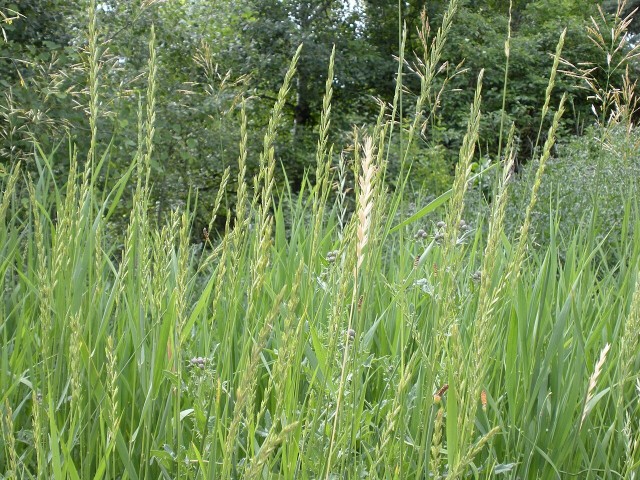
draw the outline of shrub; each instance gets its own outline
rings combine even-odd
[[[555,157],[548,162],[538,204],[533,217],[533,231],[536,242],[545,245],[549,243],[549,223],[558,217],[560,235],[567,237],[578,228],[592,222],[597,240],[604,240],[605,246],[614,248],[627,239],[622,239],[626,199],[636,194],[640,185],[640,136],[637,131],[628,132],[620,126],[610,128],[590,127],[582,137],[573,137],[565,143],[559,145]],[[510,227],[517,226],[523,217],[538,162],[534,161],[524,167],[514,187],[512,201],[508,209]]]

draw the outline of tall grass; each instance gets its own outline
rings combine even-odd
[[[634,478],[640,467],[639,389],[637,376],[640,311],[639,242],[624,245],[615,265],[606,264],[593,224],[562,240],[551,222],[548,247],[533,249],[528,226],[545,165],[552,151],[565,99],[557,107],[538,162],[539,168],[525,220],[514,239],[505,234],[505,217],[515,153],[514,129],[509,133],[490,215],[471,226],[462,218],[481,115],[482,73],[479,78],[452,190],[406,221],[402,216],[402,180],[394,193],[386,191],[385,171],[393,130],[382,112],[370,135],[355,129],[352,148],[338,159],[337,195],[331,196],[333,152],[329,139],[332,85],[326,82],[314,184],[299,196],[274,196],[275,140],[300,51],[291,61],[265,134],[259,174],[253,181],[253,196],[246,175],[247,129],[245,102],[240,103],[242,121],[236,217],[217,240],[207,229],[202,252],[190,244],[191,204],[156,225],[148,215],[155,116],[155,39],[151,32],[146,103],[139,108],[139,145],[127,174],[109,190],[99,188],[99,172],[108,154],[96,143],[100,67],[96,24],[92,16],[89,47],[91,147],[86,163],[72,153],[70,173],[63,186],[52,174],[57,155],[36,148],[37,179],[29,177],[17,163],[5,180],[0,207],[0,375],[2,440],[0,466],[3,478],[139,479],[174,478],[494,478]],[[425,56],[415,69],[422,82],[415,116],[402,144],[408,151],[438,68],[439,56],[456,9],[454,0],[432,43],[424,26]],[[129,182],[136,186],[128,227],[119,240],[106,235],[109,219]],[[354,162],[356,212],[348,215],[347,162]],[[448,203],[438,225],[420,225],[421,214]],[[564,34],[556,54],[542,117],[546,117]],[[629,226],[640,239],[640,224]]]

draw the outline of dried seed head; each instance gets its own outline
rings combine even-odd
[[[441,242],[444,238],[444,234],[440,232],[439,232],[434,236],[434,240],[438,243]]]
[[[434,403],[436,404],[440,404],[443,395],[445,394],[449,387],[448,384],[444,384],[434,395]]]
[[[333,251],[329,251],[326,255],[325,260],[330,263],[332,263],[336,260],[339,253],[338,249]]]
[[[441,396],[445,394],[447,391],[449,387],[449,385],[448,384],[444,384],[436,393],[437,396]]]
[[[478,270],[472,274],[471,277],[474,282],[480,282],[481,280],[482,274],[480,270]]]
[[[205,365],[207,359],[203,357],[193,357],[189,362],[191,366],[194,366],[203,369]]]
[[[417,239],[423,239],[427,237],[428,236],[427,232],[423,229],[420,229],[415,233],[414,238]]]
[[[354,340],[355,338],[356,333],[354,329],[351,328],[347,330],[347,333],[349,340]]]
[[[414,284],[417,288],[421,289],[422,291],[423,292],[427,294],[432,295],[434,294],[434,287],[427,278],[420,278],[415,281]]]
[[[436,227],[440,229],[445,228],[446,228],[446,223],[443,221],[438,221],[436,225]]]

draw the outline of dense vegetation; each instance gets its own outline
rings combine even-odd
[[[635,126],[638,58],[632,2],[604,2],[601,9],[587,0],[462,1],[420,3],[367,0],[348,7],[339,1],[244,1],[122,2],[25,0],[1,9],[3,36],[0,46],[2,193],[0,200],[0,415],[0,478],[287,478],[635,478],[640,472],[640,303],[639,134]]]
[[[363,0],[359,2],[294,0],[200,1],[108,0],[97,2],[96,37],[100,111],[97,144],[109,153],[108,175],[114,181],[127,171],[135,142],[139,101],[145,102],[149,29],[154,24],[157,41],[155,153],[152,159],[152,202],[159,220],[185,201],[191,190],[200,192],[196,219],[200,228],[206,224],[223,171],[230,167],[233,179],[237,176],[236,148],[240,133],[239,100],[245,99],[248,118],[248,175],[258,171],[261,138],[281,82],[297,47],[303,44],[296,75],[283,108],[284,127],[275,141],[278,186],[286,184],[284,174],[297,192],[306,171],[313,169],[327,65],[335,44],[331,140],[338,150],[349,144],[353,125],[374,124],[379,112],[378,100],[393,105],[400,49],[407,65],[400,71],[406,91],[399,91],[393,118],[407,129],[414,116],[421,79],[414,73],[424,54],[419,32],[424,1]],[[425,185],[434,196],[448,190],[464,133],[477,75],[485,68],[483,103],[477,162],[494,161],[501,148],[499,130],[515,122],[519,164],[527,161],[540,138],[539,119],[553,52],[562,29],[567,28],[563,57],[562,69],[572,75],[559,75],[550,99],[553,105],[567,92],[567,112],[562,121],[563,136],[581,133],[595,121],[584,79],[573,76],[591,67],[596,91],[622,89],[622,74],[629,65],[631,80],[640,74],[638,63],[624,60],[625,52],[610,48],[618,39],[608,37],[617,2],[605,1],[603,19],[594,0],[516,0],[511,7],[503,0],[458,1],[456,16],[440,53],[439,74],[433,78],[429,95],[422,101],[420,126],[408,155],[413,161],[412,189]],[[0,41],[0,84],[4,90],[0,112],[0,152],[13,163],[20,159],[35,174],[32,141],[36,138],[47,153],[57,147],[61,158],[54,167],[63,178],[68,171],[65,135],[69,133],[81,159],[87,156],[90,138],[88,120],[89,46],[86,32],[87,0],[23,0],[3,7],[3,15],[14,20],[3,24],[6,41]],[[393,182],[400,170],[403,135],[400,131],[388,156],[389,181]],[[233,215],[237,185],[230,181],[216,226],[222,230],[227,215]],[[427,14],[434,26],[441,24],[448,0],[427,1]],[[605,51],[590,38],[591,16],[605,33]],[[133,193],[128,189],[117,215],[123,229]],[[628,1],[620,13],[624,19],[639,2]],[[625,29],[630,35],[640,30],[635,20]],[[407,27],[404,42],[399,20]],[[503,45],[509,36],[509,59]],[[606,52],[614,54],[607,64]]]

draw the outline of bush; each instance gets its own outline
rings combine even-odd
[[[622,238],[626,200],[637,193],[640,183],[640,134],[636,131],[629,132],[619,126],[611,128],[590,127],[583,136],[571,138],[568,142],[559,145],[555,157],[549,160],[539,195],[539,200],[533,216],[533,232],[537,243],[547,245],[549,240],[549,223],[559,217],[559,233],[565,238],[578,228],[592,223],[597,240],[604,240],[604,246],[618,248],[628,239]],[[508,210],[509,223],[512,227],[520,224],[525,212],[538,163],[534,160],[523,169],[513,189],[513,199]]]

